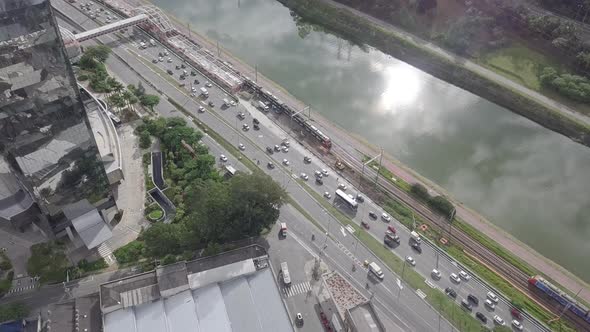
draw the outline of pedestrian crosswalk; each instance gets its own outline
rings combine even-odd
[[[309,282],[303,282],[301,283],[292,285],[283,289],[284,292],[287,298],[288,297],[294,296],[296,295],[310,291],[311,291],[311,286]]]
[[[348,250],[341,242],[337,243],[337,247],[342,251],[349,257],[352,259],[355,264],[363,268],[364,269],[366,269],[361,261],[356,258],[353,254],[353,253]]]
[[[99,253],[101,257],[103,257],[108,265],[112,265],[112,264],[116,263],[116,259],[111,249],[106,242],[99,245],[98,249],[98,253]]]
[[[31,285],[20,287],[13,288],[8,291],[8,294],[23,292],[23,291],[36,288],[36,286],[35,284],[31,284]]]

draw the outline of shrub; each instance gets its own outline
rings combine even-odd
[[[115,250],[114,254],[118,262],[123,263],[137,262],[142,256],[144,248],[144,243],[136,240],[131,242],[124,246],[119,248],[120,249]]]
[[[29,308],[25,305],[21,303],[10,303],[12,304],[0,305],[0,322],[15,320],[19,320],[25,318],[29,313]]]
[[[85,81],[89,79],[88,75],[84,74],[82,74],[78,76],[78,81]]]

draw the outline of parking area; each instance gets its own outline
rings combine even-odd
[[[19,276],[27,276],[26,264],[30,255],[30,248],[33,244],[46,241],[42,234],[29,227],[26,231],[21,233],[19,230],[12,229],[7,225],[2,225],[0,228],[0,247],[6,249],[2,249],[11,261],[14,269],[15,278]]]

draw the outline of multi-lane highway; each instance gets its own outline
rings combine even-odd
[[[368,281],[366,270],[359,266],[354,273],[351,268],[353,261],[360,262],[365,260],[378,261],[362,244],[357,244],[355,237],[342,227],[307,191],[303,186],[307,186],[322,195],[327,191],[332,196],[330,202],[339,207],[358,225],[363,221],[370,223],[370,234],[381,241],[388,225],[395,226],[402,243],[391,251],[402,259],[410,255],[416,260],[415,269],[435,286],[444,289],[451,286],[458,294],[457,302],[471,294],[479,299],[479,305],[473,308],[473,313],[481,312],[488,318],[486,326],[493,327],[492,316],[497,315],[510,324],[511,317],[508,302],[501,298],[495,310],[484,308],[484,302],[489,289],[476,279],[463,280],[456,284],[449,280],[450,273],[457,273],[462,269],[432,246],[423,244],[421,254],[411,248],[409,231],[398,222],[394,220],[387,224],[379,220],[371,220],[367,215],[371,210],[379,216],[383,211],[368,199],[361,203],[356,212],[341,206],[342,202],[334,199],[334,192],[340,183],[347,185],[347,193],[357,193],[351,184],[344,181],[329,167],[316,158],[302,146],[291,143],[288,152],[275,152],[271,155],[264,150],[281,144],[288,135],[271,120],[276,115],[272,112],[264,115],[248,102],[243,101],[236,106],[221,109],[222,99],[228,99],[228,94],[215,85],[208,87],[209,96],[205,99],[196,94],[191,96],[193,86],[197,91],[209,80],[197,72],[193,77],[190,67],[175,69],[181,65],[181,60],[169,51],[163,62],[159,60],[159,53],[166,51],[161,45],[140,49],[139,42],[150,38],[135,30],[133,39],[120,39],[115,35],[99,37],[99,41],[112,47],[114,56],[106,62],[113,72],[121,75],[128,81],[133,77],[149,82],[163,93],[162,97],[168,96],[184,106],[197,121],[202,121],[234,145],[244,144],[243,154],[260,164],[261,168],[284,186],[292,197],[318,222],[329,232],[330,237],[325,237],[310,223],[295,217],[291,218],[286,213],[281,215],[281,220],[286,220],[309,248],[323,247],[323,243],[327,244],[324,253],[326,261],[334,265],[340,264],[363,287]],[[402,301],[397,300],[397,276],[386,269],[385,281],[368,286],[375,292],[374,299],[386,313],[395,313],[390,308],[415,312],[411,321],[404,324],[420,324],[429,326],[428,330],[438,326],[439,317],[417,294],[406,287],[400,292],[408,297]],[[61,13],[86,30],[99,26],[77,8],[60,0],[52,2]],[[314,171],[326,169],[329,174],[320,186],[314,180]],[[431,273],[435,267],[442,273],[441,280],[432,280]],[[525,329],[531,331],[542,330],[526,319]],[[169,114],[182,115],[178,112],[172,112],[172,106],[164,100],[158,109],[170,106]],[[306,173],[310,179],[303,184],[294,180],[301,177],[301,173]],[[253,130],[254,117],[260,122],[259,130]],[[186,79],[180,81],[180,75],[184,69],[188,72]],[[448,323],[443,320],[443,330],[450,330]],[[310,163],[303,162],[306,155],[312,158]],[[203,114],[198,111],[201,105],[207,109]],[[266,166],[271,161],[276,168],[271,169]],[[311,241],[311,233],[316,233],[316,241]],[[245,119],[238,118],[238,113],[245,113]],[[243,130],[243,124],[248,124],[251,129]],[[212,109],[207,105],[210,100],[214,103]],[[129,77],[122,73],[133,73]],[[384,269],[386,264],[380,263]]]

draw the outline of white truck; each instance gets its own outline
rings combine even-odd
[[[150,39],[149,42],[151,46],[156,46],[156,43],[154,39]]]
[[[415,242],[419,244],[420,242],[421,244],[421,239],[420,235],[417,232],[413,231],[412,231],[410,235],[411,235],[411,239],[415,241]]]
[[[384,278],[384,274],[380,267],[374,262],[371,262],[369,265],[369,271],[370,271],[381,280]]]
[[[200,91],[203,96],[208,96],[208,92],[206,88],[202,87],[201,86]]]
[[[263,111],[268,111],[269,107],[264,102],[260,101],[258,101],[258,108],[259,108]]]

